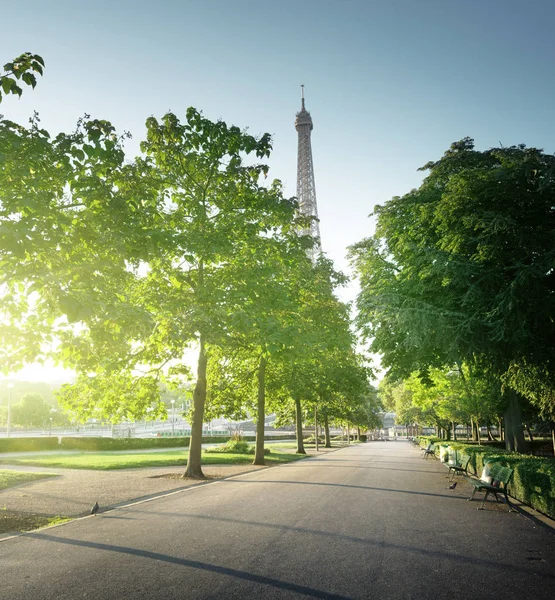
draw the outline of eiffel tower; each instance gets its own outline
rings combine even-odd
[[[306,216],[314,217],[308,230],[303,231],[303,233],[312,235],[318,241],[311,254],[314,260],[321,251],[319,223],[316,196],[314,173],[311,144],[311,132],[313,128],[313,123],[310,114],[305,108],[304,85],[301,85],[301,98],[302,104],[301,111],[296,114],[295,127],[298,133],[298,152],[297,175],[297,196],[302,214]]]

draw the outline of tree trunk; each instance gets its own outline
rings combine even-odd
[[[525,426],[526,431],[529,437],[530,442],[533,443],[533,436],[530,428],[528,423],[526,423]]]
[[[487,425],[487,430],[488,440],[492,442],[496,441],[491,430],[491,429],[490,425]]]
[[[505,434],[505,445],[507,450],[524,453],[525,451],[525,445],[521,414],[518,393],[510,388],[507,392],[508,403],[504,414]]]
[[[254,465],[265,465],[264,444],[265,407],[265,381],[266,359],[263,353],[260,357],[258,371],[258,387],[257,410],[256,436],[255,451],[255,456],[253,462]]]
[[[202,440],[202,431],[207,385],[206,377],[207,365],[207,355],[204,336],[200,334],[200,348],[197,369],[197,379],[193,395],[193,411],[191,427],[191,436],[189,448],[187,467],[184,476],[190,478],[201,479],[205,478],[201,466]]]
[[[315,447],[317,453],[319,450],[318,428],[318,420],[317,405],[315,405],[314,410],[314,420],[315,426],[314,424],[315,438]]]
[[[452,438],[455,442],[457,440],[456,435],[456,424],[453,420],[452,425]]]
[[[295,398],[295,406],[296,428],[296,434],[297,448],[296,452],[302,454],[307,454],[304,448],[303,437],[302,418],[302,414],[301,403],[300,398]]]
[[[325,447],[327,448],[331,448],[331,441],[329,427],[328,417],[326,408],[324,408],[323,411],[324,428],[325,440]]]
[[[360,441],[360,427],[357,427],[357,441],[361,442]]]
[[[476,431],[478,444],[481,445],[480,425],[476,419]]]
[[[346,426],[347,440],[347,444],[350,445],[350,427],[348,423]]]
[[[553,447],[554,457],[555,455],[555,427],[553,428],[552,429],[552,437]]]

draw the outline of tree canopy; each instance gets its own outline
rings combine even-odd
[[[472,140],[467,138],[452,145],[442,158],[423,167],[429,174],[419,188],[376,208],[377,223],[376,234],[351,248],[352,261],[361,279],[361,291],[358,298],[359,324],[365,336],[371,339],[373,351],[382,353],[384,365],[395,375],[405,377],[415,370],[425,373],[428,368],[455,365],[465,362],[479,365],[504,381],[506,390],[524,391],[514,374],[534,369],[537,383],[553,385],[555,357],[555,324],[553,320],[555,296],[555,157],[536,149],[523,146],[476,151]]]

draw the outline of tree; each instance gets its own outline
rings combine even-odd
[[[321,257],[306,275],[296,282],[299,304],[297,319],[299,332],[297,344],[280,354],[274,380],[271,384],[272,394],[281,399],[281,406],[278,410],[281,422],[285,422],[293,413],[296,428],[297,452],[304,453],[303,436],[303,420],[313,421],[311,415],[315,408],[322,408],[326,419],[325,407],[329,404],[341,405],[345,415],[348,411],[346,406],[353,401],[361,386],[367,385],[368,371],[362,368],[354,350],[356,341],[350,327],[349,306],[338,301],[333,291],[346,281],[345,276],[334,270],[332,264],[326,259]]]
[[[136,310],[125,323],[116,291],[126,287],[133,274],[127,266],[136,253],[130,234],[139,216],[144,219],[147,207],[128,202],[134,166],[124,166],[121,140],[107,121],[81,120],[76,131],[70,135],[60,134],[53,139],[35,117],[29,129],[8,121],[0,121],[0,149],[3,159],[0,163],[0,285],[3,293],[0,299],[0,354],[5,372],[16,371],[24,364],[42,360],[55,340],[60,340],[58,359],[72,367],[78,361],[81,346],[72,343],[75,324],[88,322],[96,327],[98,344],[103,337],[114,345],[115,319],[117,312],[120,330],[127,335],[144,321]],[[99,352],[106,358],[110,353]]]
[[[21,82],[34,88],[37,84],[35,73],[43,75],[44,62],[41,56],[27,52],[4,65],[4,73],[0,72],[0,104],[2,101],[2,95],[14,94],[21,98],[22,93]]]
[[[555,157],[523,146],[476,152],[472,140],[466,139],[453,145],[443,158],[422,168],[430,171],[420,188],[375,209],[378,220],[376,235],[352,248],[351,256],[361,279],[361,292],[358,298],[359,323],[365,335],[372,338],[372,349],[383,353],[385,365],[394,373],[403,377],[416,370],[466,363],[477,364],[497,378],[501,388],[501,378],[511,370],[519,370],[530,364],[537,368],[537,376],[546,382],[553,382],[555,350],[551,341],[555,336],[555,324],[552,319],[555,287],[554,259],[555,203]],[[522,450],[523,440],[518,401],[519,390],[506,385],[505,428],[507,447]]]
[[[311,275],[312,265],[307,253],[307,245],[311,241],[299,235],[299,229],[304,219],[297,219],[294,213],[279,211],[271,233],[254,240],[248,247],[239,248],[233,263],[238,272],[228,275],[237,284],[228,289],[229,295],[226,300],[230,315],[229,325],[219,343],[220,351],[213,364],[211,375],[213,384],[209,393],[209,403],[217,408],[218,413],[230,417],[246,416],[247,413],[255,415],[257,425],[254,464],[264,464],[264,427],[267,397],[266,390],[267,375],[272,376],[274,360],[279,360],[281,355],[302,343],[302,332],[298,318],[301,308],[297,282]]]
[[[154,164],[159,181],[158,193],[160,208],[155,234],[160,246],[160,257],[149,263],[149,288],[159,289],[168,288],[171,300],[157,298],[156,302],[161,302],[162,311],[156,309],[156,319],[163,316],[171,329],[178,323],[176,315],[183,315],[181,324],[172,333],[174,346],[172,358],[178,361],[187,343],[195,342],[200,349],[193,400],[192,434],[186,476],[203,477],[201,466],[202,425],[206,398],[206,377],[209,352],[232,329],[233,317],[230,301],[237,289],[243,287],[239,258],[250,249],[259,249],[263,240],[283,224],[284,217],[294,219],[296,202],[284,199],[277,184],[265,190],[258,181],[269,171],[266,164],[246,164],[244,157],[252,153],[257,159],[268,158],[271,147],[271,138],[267,133],[258,139],[222,122],[211,122],[193,109],[188,109],[186,123],[182,123],[170,112],[160,123],[152,118],[147,121],[147,140],[140,146]]]
[[[40,394],[24,394],[20,401],[12,406],[12,415],[11,417],[13,424],[25,427],[44,427],[48,422],[53,413],[53,409],[52,405],[48,404]]]
[[[249,153],[260,159],[268,157],[272,143],[269,134],[258,139],[222,122],[213,123],[191,108],[183,125],[171,112],[160,122],[153,118],[147,121],[147,140],[141,145],[146,157],[124,165],[121,142],[108,122],[83,120],[75,134],[57,136],[54,140],[35,122],[30,130],[3,121],[6,161],[0,170],[2,219],[5,242],[1,255],[6,293],[2,300],[5,365],[11,371],[44,355],[46,342],[55,337],[59,341],[53,352],[59,361],[79,372],[77,382],[61,391],[60,399],[69,410],[81,419],[102,416],[116,422],[123,418],[166,414],[159,395],[164,386],[182,384],[189,371],[183,355],[190,344],[197,344],[200,350],[194,395],[194,413],[187,476],[203,477],[200,465],[203,412],[206,393],[206,367],[210,345],[216,346],[229,329],[231,316],[227,308],[240,271],[234,261],[296,214],[296,202],[283,198],[278,184],[266,189],[258,183],[269,167],[245,162]]]

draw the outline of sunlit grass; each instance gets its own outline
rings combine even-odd
[[[2,469],[0,469],[0,490],[15,486],[32,481],[56,476],[57,474],[24,472]]]
[[[174,466],[185,466],[187,462],[187,454],[182,450],[172,450],[167,452],[122,454],[107,452],[41,456],[40,455],[3,459],[0,462],[4,464],[27,465],[47,467],[82,469],[106,470]],[[204,465],[239,464],[251,464],[254,458],[251,454],[209,452],[211,453],[203,453],[202,461]],[[271,453],[264,457],[267,464],[277,464],[301,459],[305,456],[287,452],[280,452],[273,449]]]
[[[31,531],[63,523],[71,520],[71,517],[59,516],[52,516],[16,511],[8,511],[0,508],[0,534],[13,533],[27,531]]]

